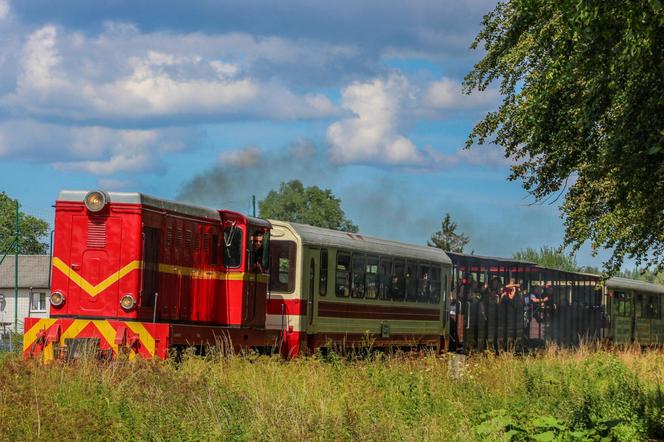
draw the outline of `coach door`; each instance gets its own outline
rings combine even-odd
[[[119,305],[119,284],[115,281],[122,266],[132,265],[130,262],[120,262],[120,257],[126,255],[121,253],[122,243],[122,219],[116,217],[83,215],[73,217],[72,222],[70,255],[69,260],[63,262],[68,268],[69,278],[69,285],[68,292],[64,295],[70,298],[69,305],[80,306],[80,312],[68,312],[72,314],[83,314],[102,317],[112,317],[117,316]],[[62,259],[66,257],[56,257]]]
[[[302,300],[306,299],[306,327],[308,328],[313,325],[315,317],[315,310],[316,294],[318,291],[318,283],[319,285],[317,268],[320,257],[320,250],[316,249],[305,249],[304,264],[303,266],[306,270],[303,287],[306,287],[306,292],[302,294]]]
[[[265,309],[265,302],[267,290],[267,275],[269,271],[268,265],[269,247],[269,232],[264,229],[247,226],[247,261],[245,284],[245,294],[243,302],[243,323],[247,324],[251,323],[262,326],[264,325]]]

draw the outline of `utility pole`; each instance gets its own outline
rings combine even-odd
[[[18,287],[19,283],[18,278],[19,265],[18,261],[20,248],[20,239],[19,216],[19,202],[17,198],[16,203],[16,217],[15,240],[15,269],[14,304],[14,332],[17,333],[18,325]]]
[[[255,195],[252,195],[252,199],[253,215],[255,218],[256,214],[256,199]]]

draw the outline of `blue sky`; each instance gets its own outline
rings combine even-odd
[[[558,246],[562,239],[562,225],[557,206],[535,205],[518,183],[508,182],[509,164],[498,147],[462,148],[472,126],[501,99],[495,88],[468,96],[461,93],[461,81],[482,53],[468,49],[484,16],[496,2],[476,0],[436,1],[296,1],[262,2],[252,0],[183,2],[171,0],[157,2],[64,0],[0,0],[0,189],[19,199],[29,212],[51,216],[50,208],[60,188],[140,191],[167,198],[179,198],[220,208],[250,211],[251,194],[261,198],[282,181],[293,179],[329,188],[342,199],[345,211],[364,233],[423,244],[440,225],[441,217],[448,211],[472,240],[469,248],[480,254],[507,256],[524,247]],[[583,249],[577,258],[581,264],[596,265],[602,261]]]

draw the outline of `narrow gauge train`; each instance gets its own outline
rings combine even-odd
[[[24,322],[24,356],[41,355],[45,360],[75,356],[90,346],[109,358],[119,355],[165,358],[171,347],[225,343],[237,348],[279,349],[288,358],[324,345],[375,345],[427,345],[443,349],[447,326],[451,260],[440,250],[284,222],[264,220],[225,210],[219,211],[150,197],[139,193],[61,191],[55,205],[55,227],[49,319],[26,318]]]

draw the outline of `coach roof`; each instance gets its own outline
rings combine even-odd
[[[288,223],[270,220],[273,225],[283,224],[290,225],[300,237],[303,244],[315,246],[332,247],[349,250],[365,252],[380,255],[386,255],[451,264],[451,260],[442,250],[435,248],[415,245],[367,236],[360,234],[339,231],[295,223]]]
[[[664,294],[664,286],[658,284],[642,281],[618,277],[612,277],[606,281],[607,288],[621,290],[632,290],[642,292]]]

